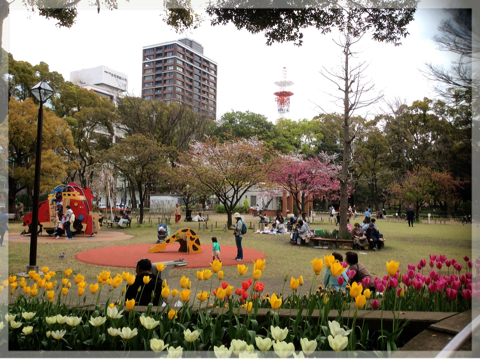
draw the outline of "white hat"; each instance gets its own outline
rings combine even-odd
[[[234,215],[234,218],[241,218],[241,216],[237,211]]]

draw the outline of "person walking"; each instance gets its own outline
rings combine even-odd
[[[175,224],[178,224],[179,220],[180,222],[181,216],[181,208],[180,208],[178,203],[177,203],[174,210],[175,220]]]
[[[67,208],[67,210],[65,215],[65,219],[64,228],[67,234],[67,239],[69,240],[73,240],[73,236],[70,228],[71,224],[71,222],[70,221],[73,214],[73,211],[69,205],[65,207]]]
[[[238,212],[234,214],[234,218],[236,219],[236,223],[234,231],[235,240],[237,248],[237,255],[234,259],[234,260],[241,261],[243,260],[243,251],[241,242],[242,240],[242,234],[243,222],[239,213]]]
[[[415,215],[415,213],[411,206],[409,208],[406,213],[406,215],[408,222],[409,227],[413,227],[413,223]]]
[[[370,223],[371,215],[371,213],[368,207],[367,207],[365,212],[365,216],[364,223]]]
[[[220,258],[220,246],[218,242],[216,237],[212,237],[212,254],[213,260],[218,259],[219,262],[222,262]]]

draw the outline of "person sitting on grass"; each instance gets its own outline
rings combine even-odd
[[[331,270],[327,267],[323,280],[324,285],[326,289],[330,289],[334,290],[339,291],[345,290],[348,282],[348,278],[346,274],[346,269],[340,276],[336,277],[335,278],[332,274]],[[343,262],[343,256],[340,254],[335,252],[331,254],[340,262]],[[338,277],[343,277],[343,283],[340,285],[338,282],[337,278],[340,278]]]
[[[192,221],[195,222],[202,222],[206,220],[204,219],[206,218],[202,217],[201,213],[197,213],[199,214],[193,218]]]
[[[374,251],[377,251],[378,244],[378,240],[379,236],[378,231],[374,228],[374,224],[370,222],[369,227],[365,233],[365,234],[367,238],[370,243],[370,247],[374,249]]]
[[[278,222],[280,222],[277,227],[278,234],[285,234],[286,232],[286,231],[283,218]]]
[[[298,223],[298,231],[297,244],[300,245],[302,239],[307,243],[309,243],[310,239],[309,239],[308,235],[312,233],[308,223],[303,221],[304,220],[299,220]]]
[[[148,259],[144,258],[137,262],[136,271],[137,275],[133,284],[129,286],[125,295],[125,300],[129,300],[134,299],[136,305],[145,306],[152,302],[154,306],[158,305],[161,297],[162,284],[161,277],[161,273],[159,273],[158,278],[152,274],[152,262]],[[150,281],[146,284],[144,284],[144,277],[149,277]],[[154,298],[152,298],[152,294],[155,290]]]
[[[364,247],[368,246],[368,241],[359,223],[355,223],[354,227],[351,232],[353,241],[353,249],[364,249]]]
[[[358,257],[357,253],[353,252],[347,252],[345,255],[345,260],[348,265],[348,269],[355,271],[355,275],[349,281],[350,286],[353,282],[362,283],[363,278],[370,278],[370,282],[369,289],[374,293],[375,289],[373,281],[373,278],[369,271],[366,268],[366,267],[358,262]]]

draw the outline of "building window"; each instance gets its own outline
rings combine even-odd
[[[211,75],[210,76],[209,75],[210,79],[215,80],[215,77]]]
[[[172,58],[168,59],[164,62],[167,63],[173,63],[174,61],[174,59]]]
[[[177,72],[176,76],[178,79],[182,79],[185,77],[181,74],[178,74]]]
[[[190,81],[188,82],[193,82],[193,79],[185,76],[185,80]]]
[[[176,97],[181,100],[183,99],[182,95],[178,94],[176,94]]]
[[[182,54],[178,53],[177,52],[177,56],[182,59],[184,59],[184,56]]]
[[[162,65],[162,60],[157,60],[156,63],[157,68],[158,67]]]
[[[147,82],[146,84],[145,82],[145,87],[149,87],[153,86],[153,82]]]
[[[153,73],[153,69],[147,69],[146,71],[145,69],[145,74]]]
[[[210,64],[211,67],[215,69],[216,69],[216,65],[212,63],[213,64]]]
[[[215,105],[215,102],[211,100],[208,101],[208,102],[213,105]]]
[[[201,67],[201,64],[197,61],[195,61],[194,64],[199,67]]]
[[[193,85],[186,84],[185,83],[185,87],[186,87],[190,89],[194,88],[191,86]]]
[[[200,89],[200,82],[194,81],[194,85],[195,87],[199,87]]]
[[[164,83],[165,84],[169,84],[173,83],[173,79],[167,79],[169,80],[165,80]]]
[[[148,49],[144,52],[147,54],[153,53],[154,51],[154,49]]]
[[[145,61],[148,61],[153,60],[153,56],[146,56],[145,59]]]
[[[192,77],[193,76],[193,72],[186,70],[186,73],[190,76]]]
[[[149,94],[153,92],[153,90],[151,89],[146,89],[148,90],[144,90],[144,94]]]
[[[144,67],[149,67],[153,65],[153,62],[146,62],[144,65]]]
[[[214,107],[210,106],[209,105],[209,109],[212,111],[214,111]]]
[[[193,66],[187,63],[185,66],[190,69],[193,69]]]
[[[163,69],[168,70],[173,70],[174,68],[174,66],[167,66]]]
[[[151,100],[151,96],[145,96],[145,100]]]
[[[173,72],[167,72],[169,73],[165,73],[164,76],[165,77],[169,77],[173,76]]]
[[[196,100],[200,100],[200,99],[199,95],[194,94],[194,99]]]
[[[170,100],[165,101],[166,104],[170,104],[173,102]]]
[[[210,73],[213,75],[215,75],[215,71],[211,70],[210,69]]]
[[[182,81],[178,80],[176,82],[177,85],[183,86],[184,85]]]
[[[183,61],[177,59],[177,65],[183,65]]]
[[[165,91],[173,91],[173,86],[167,86],[166,88],[165,86]]]
[[[167,44],[166,49],[173,49],[174,47],[173,43],[172,45],[168,45]]]
[[[183,72],[183,68],[182,68],[178,66],[177,67],[177,71]]]
[[[173,56],[174,52],[173,54],[173,51],[169,51],[171,52],[167,52],[165,56]]]
[[[201,81],[201,80],[200,76],[196,75],[194,77],[195,80],[200,81]]]
[[[173,93],[168,93],[163,96],[167,97],[173,97]]]
[[[182,93],[183,91],[183,89],[179,87],[176,87],[176,92]]]
[[[201,73],[201,71],[196,68],[194,69],[194,73],[200,75]]]
[[[144,79],[145,81],[149,80],[153,80],[153,76],[149,75],[151,76],[145,76]]]
[[[210,94],[209,93],[209,96],[211,99],[215,99],[215,96]]]

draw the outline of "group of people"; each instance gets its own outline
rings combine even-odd
[[[365,249],[368,247],[372,248],[375,251],[379,250],[383,250],[385,239],[376,226],[376,219],[371,219],[370,223],[365,223],[361,226],[359,223],[355,223],[351,231],[352,238],[354,242],[353,245],[353,249]]]
[[[71,229],[71,225],[72,225],[71,221],[75,219],[73,211],[69,205],[66,206],[67,211],[63,215],[63,210],[61,209],[57,212],[57,216],[55,217],[54,228],[54,236],[58,240],[63,233],[67,233],[67,240],[73,240],[73,235]]]

